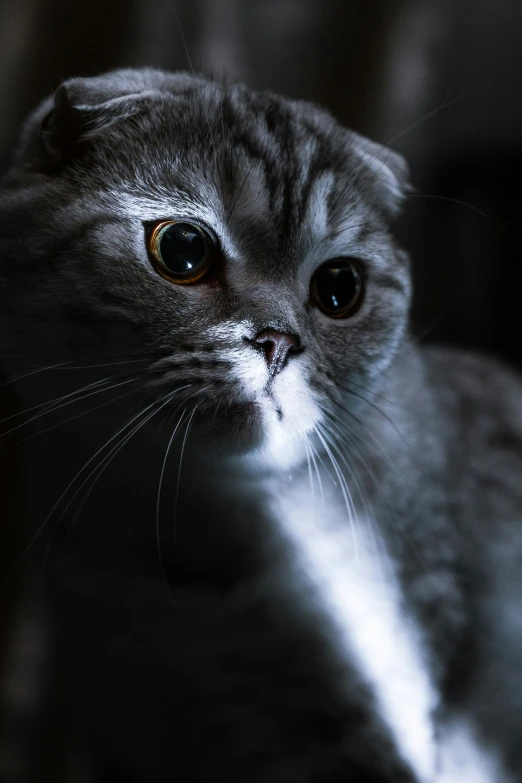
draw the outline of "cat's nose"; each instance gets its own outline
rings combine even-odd
[[[289,354],[299,352],[301,349],[300,339],[298,335],[271,329],[265,329],[258,333],[252,342],[263,349],[268,369],[271,376],[275,376],[278,373],[285,367]]]

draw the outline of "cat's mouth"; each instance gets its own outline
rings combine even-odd
[[[272,390],[272,384],[270,383],[265,390],[265,400],[270,406],[273,410],[275,414],[278,421],[281,422],[284,417],[283,408],[277,400]]]
[[[231,399],[227,401],[222,400],[217,410],[200,411],[198,418],[201,426],[216,444],[230,452],[241,453],[254,450],[264,445],[269,437],[271,426],[284,422],[285,416],[281,405],[270,390],[254,399]]]
[[[272,378],[267,379],[266,370],[258,361],[246,366],[244,361],[231,364],[234,371],[226,379],[219,377],[219,384],[208,383],[195,395],[190,387],[187,393],[190,409],[192,401],[196,402],[191,427],[195,428],[208,447],[232,456],[252,452],[272,454],[277,461],[281,456],[298,451],[307,437],[321,418],[320,407],[312,391],[302,364],[294,361]]]
[[[254,449],[261,445],[265,434],[264,419],[262,406],[258,401],[252,400],[241,401],[232,400],[221,405],[217,416],[209,411],[208,415],[204,416],[205,428],[217,444],[232,452],[243,453]]]

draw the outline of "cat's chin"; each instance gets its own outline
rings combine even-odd
[[[200,435],[207,439],[213,451],[224,456],[241,456],[252,452],[261,447],[266,436],[266,429],[261,405],[254,401],[246,401],[242,403],[232,404],[220,408],[215,414],[210,413],[206,416],[198,417],[197,428]]]
[[[219,414],[200,418],[196,426],[201,436],[205,439],[212,452],[219,457],[244,457],[254,464],[286,469],[293,466],[306,456],[302,438],[292,437],[285,421],[280,421],[278,415],[274,413],[273,406],[256,401],[243,402],[220,409]]]

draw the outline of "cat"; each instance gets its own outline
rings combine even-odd
[[[29,539],[19,565],[31,563],[34,589],[44,606],[50,654],[62,684],[62,707],[70,737],[95,783],[226,780],[230,783],[414,783],[512,783],[522,780],[522,693],[521,556],[522,384],[515,374],[495,362],[447,349],[421,348],[410,334],[408,317],[411,295],[409,260],[391,232],[409,186],[407,166],[398,154],[343,128],[324,108],[201,76],[141,69],[65,81],[29,118],[0,192],[1,364],[19,397],[21,416],[6,425],[4,449],[23,440]]]

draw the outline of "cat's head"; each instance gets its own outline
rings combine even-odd
[[[133,358],[145,361],[143,379],[160,399],[174,391],[173,400],[220,437],[248,448],[263,444],[280,453],[307,434],[343,401],[350,406],[349,384],[370,385],[389,367],[404,335],[410,292],[407,258],[390,235],[390,223],[399,208],[405,186],[405,167],[400,156],[341,127],[329,114],[313,105],[185,74],[168,74],[152,70],[125,70],[90,79],[74,79],[65,83],[28,119],[17,156],[0,194],[0,272],[6,293],[0,314],[4,346],[38,356],[38,363]]]

